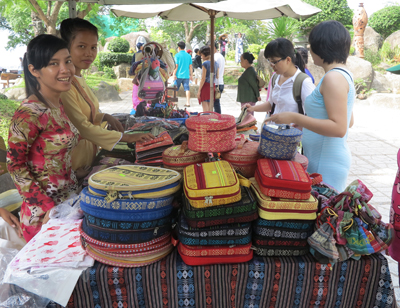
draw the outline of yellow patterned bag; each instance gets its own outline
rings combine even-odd
[[[99,196],[104,196],[107,202],[111,202],[118,198],[120,199],[127,198],[159,198],[174,194],[180,189],[180,183],[181,175],[175,171],[167,169],[155,167],[134,165],[124,165],[122,166],[116,166],[103,170],[92,175],[89,179],[89,191],[93,194]]]
[[[188,166],[184,169],[184,192],[190,203],[193,207],[198,208],[228,204],[236,202],[241,200],[241,194],[240,185],[247,186],[244,182],[249,180],[242,178],[240,181],[232,166],[226,161],[216,161],[214,162],[199,163]]]
[[[258,184],[255,178],[250,178],[251,187],[258,201],[258,208],[259,216],[264,219],[271,220],[283,220],[287,219],[306,220],[315,220],[318,208],[318,202],[315,197],[311,195],[309,199],[307,200],[284,199],[282,198],[268,197],[262,193]]]

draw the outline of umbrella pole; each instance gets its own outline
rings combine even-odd
[[[211,62],[210,69],[210,111],[214,111],[214,61],[215,43],[214,39],[215,23],[215,16],[216,12],[213,10],[209,10],[209,14],[211,21],[211,25],[210,34],[211,36],[210,40],[211,44],[210,49],[211,54],[210,61]]]

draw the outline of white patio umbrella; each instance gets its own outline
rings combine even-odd
[[[117,16],[122,16],[136,18],[148,18],[158,16],[164,19],[175,21],[197,21],[210,19],[211,23],[211,58],[210,81],[214,80],[214,22],[215,18],[226,16],[238,19],[255,20],[271,19],[286,16],[298,19],[300,18],[305,19],[321,11],[320,9],[299,0],[227,0],[216,3],[190,3],[170,4],[148,5],[128,5],[112,6],[111,11]],[[214,97],[213,94],[213,87],[210,87],[210,94],[211,110],[213,110]]]

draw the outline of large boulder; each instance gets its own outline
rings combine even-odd
[[[119,96],[118,92],[115,87],[103,81],[101,81],[99,85],[96,87],[92,88],[93,91],[100,103],[101,102],[116,101],[120,101],[121,99]]]
[[[389,88],[391,89],[393,93],[400,93],[400,75],[394,74],[388,72],[384,75],[389,82]]]
[[[377,52],[381,47],[383,43],[383,37],[379,34],[371,27],[367,26],[365,31],[364,34],[364,48],[372,51]]]
[[[374,76],[374,78],[371,87],[379,93],[386,93],[391,92],[392,87],[391,85],[391,81],[384,75],[380,73],[375,71]]]
[[[150,42],[150,34],[144,31],[139,31],[141,32],[132,32],[122,36],[121,37],[126,39],[129,43],[130,47],[133,51],[136,51],[136,41],[139,36],[143,36],[146,40],[147,43]]]
[[[26,98],[26,95],[25,88],[11,88],[11,89],[5,92],[5,93],[8,98],[8,99],[15,100],[22,100]]]
[[[118,81],[118,86],[121,92],[130,91],[132,91],[133,87],[132,79],[130,78],[119,78]]]
[[[124,78],[128,77],[126,73],[128,68],[128,71],[131,65],[128,63],[122,63],[117,66],[114,66],[113,69],[117,79]]]
[[[356,56],[349,56],[347,60],[346,68],[353,74],[354,80],[355,81],[359,79],[361,79],[366,83],[366,87],[363,87],[358,90],[366,89],[364,90],[369,90],[373,81],[374,77],[374,71],[370,62],[362,59]]]
[[[400,30],[398,30],[390,35],[390,36],[386,38],[385,42],[388,42],[391,46],[392,49],[400,45]]]

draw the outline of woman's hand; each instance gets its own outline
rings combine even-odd
[[[23,236],[22,230],[18,218],[6,210],[1,208],[0,209],[0,217],[2,217],[11,227],[16,228],[17,228],[17,233],[20,238]]]
[[[155,138],[151,133],[139,133],[137,134],[131,134],[127,136],[129,136],[128,139],[129,140],[128,143],[143,142],[151,140]]]
[[[268,122],[273,122],[277,124],[287,124],[296,123],[296,116],[299,114],[292,112],[284,112],[280,113],[271,115],[268,119],[265,120]]]
[[[261,101],[261,97],[258,97],[257,100],[260,101]]]
[[[84,166],[79,168],[75,171],[76,175],[76,176],[78,180],[84,178],[89,174],[91,170],[91,166]]]
[[[123,133],[124,131],[124,129],[122,125],[117,119],[112,116],[108,114],[105,114],[103,118],[103,120],[107,121],[107,122],[112,130],[118,131]]]
[[[201,95],[201,91],[199,88],[197,95],[198,100],[200,100]]]

